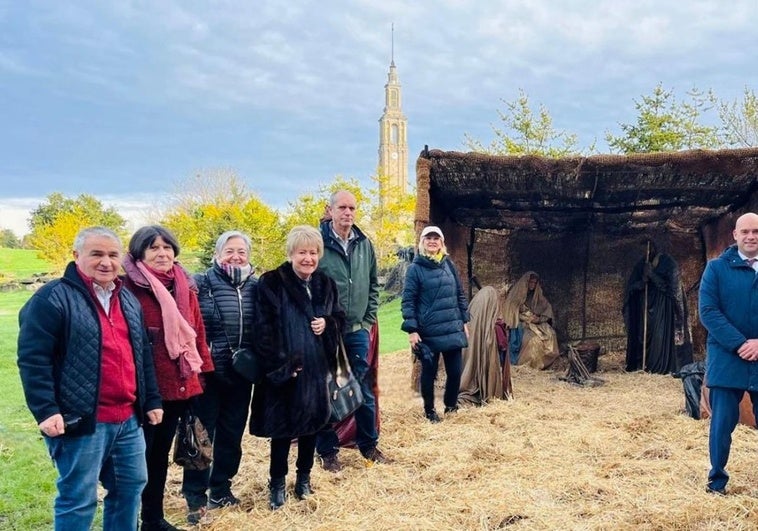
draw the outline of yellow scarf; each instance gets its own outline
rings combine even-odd
[[[425,254],[426,257],[433,261],[437,263],[441,263],[441,262],[444,258],[446,255],[441,251],[436,252],[438,253],[432,254]]]

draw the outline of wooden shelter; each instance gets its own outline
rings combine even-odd
[[[705,334],[697,319],[698,283],[707,259],[717,256],[731,243],[734,220],[745,211],[758,211],[758,149],[751,149],[622,155],[601,155],[555,159],[536,156],[493,156],[476,153],[447,152],[425,148],[416,163],[417,181],[416,232],[429,223],[442,227],[448,249],[471,293],[473,276],[483,285],[492,285],[504,291],[524,272],[532,269],[541,275],[545,292],[556,313],[555,327],[561,344],[581,339],[595,340],[611,349],[625,349],[625,334],[622,307],[625,283],[635,263],[644,255],[642,241],[651,236],[659,243],[659,250],[672,255],[679,265],[687,297],[696,356],[703,354]]]

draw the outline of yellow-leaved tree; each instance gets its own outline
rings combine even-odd
[[[404,194],[396,187],[392,187],[386,177],[372,177],[375,187],[365,190],[356,179],[338,176],[330,183],[322,185],[315,191],[307,191],[290,203],[281,214],[265,204],[254,194],[246,189],[245,185],[232,170],[206,170],[180,184],[172,205],[165,214],[162,222],[175,233],[184,250],[199,256],[203,268],[209,265],[217,237],[226,230],[241,230],[250,236],[253,244],[251,259],[259,273],[276,267],[286,258],[284,244],[288,230],[297,225],[309,225],[317,227],[323,217],[332,194],[343,189],[355,194],[358,206],[355,223],[371,238],[376,249],[380,269],[387,269],[396,263],[399,248],[413,244],[413,218],[415,210],[415,193]]]
[[[62,271],[67,263],[73,259],[72,253],[74,238],[81,228],[93,226],[103,226],[111,229],[124,239],[126,235],[126,221],[113,207],[105,208],[101,202],[92,196],[83,193],[73,200],[57,192],[49,195],[31,214],[29,223],[31,231],[27,240],[28,246],[38,250],[40,257],[51,263],[57,272]]]
[[[415,190],[404,193],[400,187],[391,184],[389,177],[377,172],[376,176],[372,177],[375,186],[369,190],[370,198],[370,208],[367,213],[367,221],[365,229],[374,243],[380,269],[385,270],[393,266],[398,260],[397,254],[399,250],[414,243],[414,220],[416,199]]]
[[[251,238],[252,246],[250,260],[259,272],[274,268],[284,260],[284,234],[282,224],[276,210],[268,206],[255,194],[249,191],[233,170],[215,169],[201,172],[179,185],[172,205],[164,215],[162,223],[173,231],[184,249],[199,256],[202,268],[210,265],[216,240],[224,231],[239,230]]]
[[[397,262],[397,250],[413,243],[413,221],[415,210],[415,192],[403,193],[399,187],[390,185],[389,177],[379,175],[372,177],[373,186],[367,190],[362,188],[357,179],[338,176],[330,183],[323,185],[315,192],[307,192],[298,197],[296,201],[290,202],[284,216],[285,231],[296,225],[304,224],[318,226],[333,193],[346,189],[356,197],[357,207],[355,223],[372,241],[375,247],[379,268],[385,270]]]
[[[345,190],[351,192],[356,198],[358,207],[355,222],[362,230],[369,206],[369,198],[355,178],[347,178],[337,175],[332,182],[321,186],[314,192],[306,192],[293,201],[289,202],[288,206],[283,215],[285,233],[295,226],[300,225],[310,225],[317,228],[326,212],[326,208],[329,203],[331,195],[338,191]]]

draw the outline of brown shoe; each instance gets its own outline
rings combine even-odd
[[[339,460],[338,454],[334,453],[326,456],[321,456],[321,464],[323,469],[330,472],[335,473],[342,471],[343,467]]]
[[[367,466],[373,465],[374,463],[387,464],[393,462],[383,454],[378,448],[374,447],[363,454],[363,455],[367,462]]]

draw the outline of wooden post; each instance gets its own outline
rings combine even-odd
[[[644,290],[643,317],[643,323],[642,368],[643,372],[646,368],[647,346],[648,311],[648,279],[645,277],[643,268]],[[648,239],[646,246],[645,264],[649,264],[650,252],[650,242]]]

